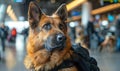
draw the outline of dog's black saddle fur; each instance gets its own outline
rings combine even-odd
[[[88,50],[80,46],[82,45],[79,44],[75,44],[77,45],[73,45],[71,50],[75,51],[74,52],[73,57],[72,55],[72,59],[68,59],[66,60],[58,66],[57,66],[50,70],[51,71],[57,71],[64,68],[68,68],[74,66],[76,66],[79,71],[100,71],[97,65],[97,61],[92,57],[89,56],[89,54]]]

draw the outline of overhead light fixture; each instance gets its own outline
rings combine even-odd
[[[17,18],[13,10],[11,5],[8,5],[7,10],[8,11],[6,11],[8,15],[13,21],[17,21]]]
[[[91,15],[94,15],[107,12],[115,9],[120,8],[120,3],[116,3],[118,4],[113,4],[102,7],[94,10],[92,10]],[[68,18],[67,22],[69,22],[73,20],[74,22],[74,20],[78,20],[82,18],[79,16],[75,16],[71,18]]]
[[[12,13],[13,15],[13,9],[11,9],[8,13],[9,17]]]
[[[67,4],[67,11],[69,11],[73,9],[83,3],[87,1],[88,0],[73,0],[71,3]]]
[[[7,8],[7,13],[11,10],[11,6],[10,4]]]
[[[91,12],[92,15],[103,13],[109,11],[119,8],[120,8],[120,3],[116,3],[118,4],[113,4],[109,5],[96,9]]]

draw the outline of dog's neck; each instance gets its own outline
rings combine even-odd
[[[48,71],[52,69],[57,66],[59,66],[62,62],[63,64],[64,60],[70,59],[72,52],[70,51],[66,51],[66,54],[64,51],[64,55],[60,53],[56,52],[54,52],[51,56],[49,61],[43,64],[42,64],[35,68],[35,70],[40,70],[40,71],[44,69],[46,71]],[[60,54],[64,56],[62,57],[60,57]]]
[[[45,60],[45,58],[43,58],[44,59],[43,61],[45,62],[40,64],[38,66],[35,67],[35,70],[42,70],[44,67],[45,71],[48,71],[54,68],[56,66],[60,65],[63,61],[67,59],[70,59],[72,53],[70,50],[71,49],[71,45],[69,41],[70,39],[67,40],[67,42],[68,44],[66,44],[66,46],[63,51],[59,51],[59,52],[58,51],[55,51],[53,53],[52,52],[50,56],[48,56],[48,59],[46,59],[46,61],[44,61]],[[47,58],[47,57],[46,57]]]

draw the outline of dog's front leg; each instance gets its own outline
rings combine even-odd
[[[25,57],[24,64],[27,69],[33,69],[34,67],[34,66],[30,57],[28,55]]]

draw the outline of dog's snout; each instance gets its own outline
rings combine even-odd
[[[50,51],[52,51],[56,49],[61,50],[65,47],[66,40],[66,36],[65,35],[61,33],[56,33],[58,34],[55,34],[51,36],[49,36],[45,44],[45,48]]]
[[[61,42],[65,40],[65,36],[62,34],[57,34],[57,39],[56,37],[57,41],[57,42]]]

